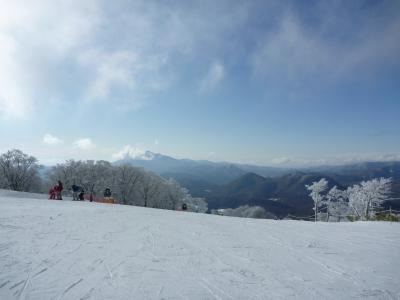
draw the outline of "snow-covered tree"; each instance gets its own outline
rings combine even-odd
[[[314,213],[315,211],[314,221],[317,221],[317,218],[318,210],[321,205],[324,198],[325,197],[321,194],[328,188],[328,183],[326,179],[322,178],[319,182],[314,182],[310,185],[305,185],[306,189],[310,191],[310,197],[313,199],[314,203]]]
[[[71,185],[75,184],[81,186],[83,185],[85,175],[83,171],[84,167],[82,161],[68,160],[66,162],[52,167],[47,173],[48,185],[50,186],[56,184],[59,179],[62,183],[67,191]]]
[[[65,191],[68,191],[72,185],[77,185],[83,188],[85,192],[93,194],[102,194],[105,188],[111,185],[113,177],[112,174],[113,167],[109,162],[100,160],[101,161],[95,161],[91,160],[83,161],[68,160],[64,163],[58,164],[50,169],[47,175],[49,181],[47,185],[51,186],[59,180],[64,184]]]
[[[17,149],[8,151],[0,156],[0,182],[3,188],[11,189],[17,191],[33,191],[39,189],[41,180],[38,173],[41,166],[39,165],[37,160],[35,157],[28,155]]]
[[[238,217],[249,218],[270,219],[275,219],[276,217],[272,214],[266,211],[263,207],[258,206],[254,206],[244,205],[233,209],[231,208],[227,208],[219,211],[223,211],[223,215],[226,216]]]
[[[181,206],[184,201],[185,197],[187,197],[188,191],[180,186],[178,182],[171,178],[166,181],[165,182],[163,186],[164,188],[164,195],[163,199],[162,208],[170,209],[174,210]]]
[[[74,184],[83,187],[85,191],[94,194],[102,194],[105,188],[109,187],[112,191],[115,198],[119,203],[124,204],[166,209],[175,209],[186,203],[189,211],[207,212],[207,203],[201,198],[192,198],[187,189],[181,187],[174,179],[167,180],[151,172],[147,172],[143,169],[126,164],[115,166],[106,161],[79,161],[69,160],[62,164],[59,164],[50,169],[48,173],[49,186],[60,179],[68,190]]]
[[[83,176],[82,179],[82,186],[86,192],[95,195],[100,194],[108,187],[112,184],[112,166],[109,162],[102,160],[97,161],[89,160],[82,164],[81,171]]]
[[[359,185],[354,185],[352,186],[347,188],[346,192],[349,201],[349,205],[357,219],[362,219],[364,208],[364,197],[361,186]]]
[[[337,186],[335,186],[331,189],[330,189],[326,196],[325,201],[323,201],[326,206],[327,210],[327,221],[329,222],[332,215],[336,217],[339,222],[343,216],[348,214],[348,207],[349,209],[347,198],[347,193],[344,191],[337,188]]]
[[[190,196],[185,199],[185,203],[187,204],[187,210],[192,212],[205,213],[208,211],[208,205],[204,198],[194,197],[192,197],[189,195]]]
[[[368,220],[384,202],[389,199],[391,191],[391,187],[392,179],[390,178],[380,178],[378,179],[373,179],[368,181],[364,181],[361,183],[366,199],[365,197],[366,206],[364,214]]]
[[[138,186],[144,175],[144,173],[142,169],[137,168],[130,165],[125,164],[117,167],[114,169],[113,178],[113,187],[118,199],[121,204],[128,204],[133,205],[137,204],[137,200],[135,196],[137,193]]]
[[[380,178],[378,179],[374,179],[367,181],[362,181],[361,184],[348,188],[347,191],[350,206],[353,210],[358,219],[367,220],[371,218],[375,212],[377,208],[379,208],[382,203],[388,199],[391,191],[391,178]]]
[[[150,206],[156,207],[157,199],[159,196],[162,184],[162,181],[160,177],[151,172],[145,172],[142,177],[138,185],[138,193],[141,199],[142,205],[145,207],[152,207]]]

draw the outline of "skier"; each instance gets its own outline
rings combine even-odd
[[[184,203],[182,205],[182,211],[187,211],[187,205],[188,204]]]
[[[111,195],[111,191],[110,188],[106,188],[104,192],[104,197],[111,197],[112,193]]]
[[[104,196],[103,201],[100,202],[107,203],[114,203],[114,198],[112,197],[112,193],[110,188],[107,187],[104,192]]]
[[[85,195],[84,190],[81,190],[80,194],[79,195],[79,199],[80,201],[84,201],[84,193]]]
[[[63,186],[62,182],[59,179],[58,181],[58,185],[56,185],[55,190],[57,198],[57,200],[62,200],[62,196]]]
[[[71,189],[73,193],[73,201],[77,201],[78,199],[78,194],[81,189],[82,188],[76,185],[74,183],[71,187]]]

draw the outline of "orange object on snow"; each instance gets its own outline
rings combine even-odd
[[[103,198],[98,198],[94,199],[94,202],[104,203],[113,204],[115,203],[115,201],[113,197],[105,197]]]

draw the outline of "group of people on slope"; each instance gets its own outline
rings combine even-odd
[[[59,180],[58,179],[58,183],[54,186],[50,188],[49,193],[49,199],[60,200],[62,200],[62,196],[63,186],[62,182]]]
[[[53,199],[62,200],[62,196],[63,186],[62,182],[59,180],[57,184],[49,190],[49,199]],[[84,201],[85,199],[85,191],[82,187],[75,184],[74,183],[71,187],[73,201]],[[112,193],[110,188],[106,188],[104,192],[104,197],[106,198],[110,198],[112,197]],[[91,203],[94,199],[94,197],[92,193],[90,193],[89,199]]]
[[[49,199],[58,200],[62,200],[62,196],[63,186],[62,181],[58,180],[57,184],[49,189]],[[83,201],[84,199],[85,192],[84,192],[83,188],[80,187],[74,184],[71,188],[73,196],[73,200],[75,200],[75,201],[79,200]]]
[[[49,193],[49,199],[60,200],[62,200],[62,196],[63,186],[62,182],[58,179],[58,183],[54,186],[50,188]],[[73,201],[84,201],[85,192],[83,188],[74,184],[71,187],[72,194],[73,198]],[[112,193],[110,188],[106,188],[104,192],[104,198],[108,198],[112,197]],[[183,203],[181,207],[181,208],[176,209],[182,211],[187,211],[187,204]],[[90,202],[94,201],[93,200],[93,196],[94,195],[90,194]]]

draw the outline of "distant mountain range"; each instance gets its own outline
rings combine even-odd
[[[215,162],[204,160],[177,159],[157,153],[146,151],[145,153],[139,156],[133,157],[128,156],[113,163],[118,165],[126,163],[152,171],[162,176],[175,178],[176,180],[180,181],[205,183],[213,185],[219,185],[227,183],[249,172],[253,172],[265,177],[276,176],[280,176],[286,174],[292,170],[289,169],[249,165],[243,164],[237,164],[225,162]]]
[[[210,209],[217,208],[235,208],[241,205],[259,205],[279,217],[283,217],[289,214],[304,216],[312,214],[312,202],[304,186],[325,177],[328,181],[331,187],[336,185],[340,188],[345,188],[361,181],[379,177],[392,177],[394,181],[392,188],[392,198],[400,198],[400,162],[369,162],[338,166],[322,166],[297,170],[293,169],[229,163],[225,162],[213,162],[204,160],[198,161],[186,159],[178,159],[148,151],[139,157],[127,157],[114,163],[118,165],[126,163],[152,171],[166,178],[173,178],[190,191],[192,195],[206,198]],[[385,205],[390,205],[395,209],[400,209],[400,200],[395,200]]]

